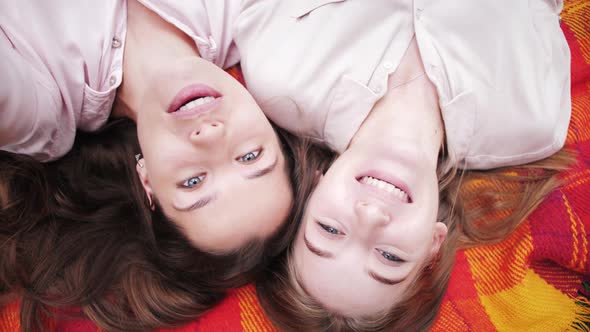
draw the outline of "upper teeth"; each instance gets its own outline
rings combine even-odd
[[[384,181],[370,176],[363,176],[360,180],[361,183],[376,187],[384,190],[404,202],[409,202],[409,198],[408,194],[399,188],[390,183]]]
[[[216,99],[214,98],[216,97],[208,96],[206,97],[200,97],[190,101],[180,107],[177,111],[187,111],[195,108],[206,103],[208,103]]]

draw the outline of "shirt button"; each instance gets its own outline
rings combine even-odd
[[[382,89],[380,86],[376,86],[378,87],[375,87],[374,92],[378,94],[381,93]]]
[[[384,61],[383,67],[388,70],[392,69],[393,68],[393,64],[390,62],[386,61],[385,63]]]
[[[116,84],[117,80],[115,76],[111,76],[109,80],[109,84],[112,86],[114,86]]]
[[[122,43],[121,42],[118,38],[114,37],[112,40],[112,48],[116,48],[114,49],[120,48]]]

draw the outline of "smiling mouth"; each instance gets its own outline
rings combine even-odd
[[[167,113],[173,113],[174,115],[183,116],[191,115],[209,111],[215,108],[215,107],[220,101],[222,97],[220,93],[214,89],[206,85],[197,83],[188,86],[179,91],[168,108]]]
[[[396,199],[404,203],[410,203],[412,202],[411,198],[406,191],[391,183],[384,180],[380,179],[370,176],[363,176],[357,179],[357,181],[362,184],[378,189],[385,193],[391,197]]]
[[[200,106],[213,102],[217,99],[219,99],[217,97],[209,96],[205,96],[203,97],[196,97],[195,99],[191,99],[189,100],[174,111],[172,112],[174,113],[178,113],[189,112],[195,109]]]

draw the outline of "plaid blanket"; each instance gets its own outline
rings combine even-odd
[[[563,177],[565,185],[551,194],[512,235],[499,244],[459,251],[446,296],[432,331],[558,331],[573,330],[590,331],[590,302],[588,298],[589,290],[584,288],[582,284],[590,280],[590,59],[590,2],[585,0],[566,1],[562,16],[562,28],[567,39],[572,53],[572,90],[573,114],[565,145],[577,153],[577,163]],[[494,186],[494,183],[480,183],[484,186]]]
[[[572,84],[573,112],[566,145],[577,153],[577,162],[563,177],[565,185],[551,194],[516,231],[501,243],[459,251],[450,282],[437,319],[432,331],[554,331],[575,330],[590,331],[590,290],[584,288],[582,283],[590,283],[590,48],[590,0],[567,0],[562,15],[562,27],[572,52]],[[252,285],[234,291],[220,304],[203,317],[182,327],[160,332],[219,331],[277,331],[263,314]],[[98,331],[90,321],[81,320],[49,321],[46,330],[69,331]],[[19,330],[18,304],[14,303],[0,310],[0,332]],[[474,185],[493,187],[498,185],[492,182],[481,182]],[[239,70],[231,69],[230,73],[241,80]]]

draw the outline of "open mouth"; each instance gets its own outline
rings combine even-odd
[[[202,105],[215,101],[218,98],[211,96],[207,96],[203,97],[197,97],[188,101],[181,106],[173,112],[186,112],[191,111]]]
[[[194,84],[184,88],[176,95],[167,111],[169,113],[175,113],[175,115],[189,115],[196,114],[208,111],[214,108],[221,99],[221,94],[208,86],[201,84]]]
[[[405,190],[401,188],[388,181],[371,176],[362,176],[356,180],[362,184],[370,186],[382,191],[388,195],[404,203],[411,203],[412,201],[411,197]]]

